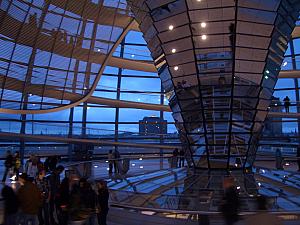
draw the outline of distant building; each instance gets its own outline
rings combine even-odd
[[[167,134],[167,121],[155,116],[150,116],[152,117],[144,117],[143,120],[139,120],[139,132],[145,134]]]

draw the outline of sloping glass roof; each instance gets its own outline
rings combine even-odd
[[[124,36],[133,20],[132,15],[124,1],[86,1],[65,0],[61,1],[53,0],[39,0],[31,1],[21,0],[17,1],[9,0],[3,0],[0,5],[0,91],[0,108],[6,112],[26,112],[42,110],[47,110],[78,105],[87,96],[91,95],[95,88],[106,64],[120,41]]]

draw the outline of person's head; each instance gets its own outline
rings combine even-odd
[[[70,174],[69,179],[69,184],[71,188],[73,185],[77,185],[80,179],[79,178],[76,174]]]
[[[22,173],[19,177],[19,183],[20,181],[21,185],[23,185],[27,182],[25,181],[28,181],[28,175],[26,173]]]
[[[32,160],[34,159],[35,155],[34,154],[30,154],[29,159]]]
[[[60,166],[57,166],[55,170],[56,172],[56,173],[60,174],[64,171],[64,167],[62,165],[58,165]]]
[[[226,177],[225,177],[223,181],[223,185],[224,189],[226,189],[230,188],[234,186],[234,177],[230,176]]]
[[[20,155],[19,151],[16,151],[15,153],[15,157],[16,155],[17,157]]]
[[[79,183],[80,188],[82,188],[86,187],[87,183],[87,179],[85,178],[80,178]]]
[[[2,194],[1,192],[3,198],[6,199],[10,199],[16,196],[15,195],[15,194],[13,189],[9,186],[5,185],[2,190]]]
[[[46,173],[45,174],[45,170],[41,170],[38,175],[38,178],[41,180],[45,177]]]
[[[103,190],[107,189],[107,182],[104,180],[100,180],[96,181],[98,189],[99,190]]]
[[[258,210],[266,210],[267,208],[267,198],[264,196],[261,195],[257,197],[257,206]]]

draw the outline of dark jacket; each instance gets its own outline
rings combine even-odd
[[[4,215],[9,215],[17,213],[19,204],[17,197],[12,188],[8,186],[4,186],[2,190],[2,196],[4,200]]]
[[[4,164],[6,168],[11,168],[13,165],[13,157],[11,154],[7,156],[5,160]]]
[[[26,181],[24,185],[19,188],[17,195],[20,205],[21,211],[24,213],[33,215],[37,215],[40,207],[42,206],[42,196],[36,185],[28,181]]]
[[[223,200],[223,204],[221,206],[221,211],[226,220],[226,221],[230,221],[234,222],[238,221],[238,215],[240,204],[239,197],[235,187],[231,187],[226,190],[225,191],[225,195]]]
[[[97,199],[98,201],[98,205],[100,209],[100,211],[105,212],[107,212],[109,209],[108,203],[109,197],[109,191],[106,189],[101,189],[103,190],[99,190],[98,193]]]

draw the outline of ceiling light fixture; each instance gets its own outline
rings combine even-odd
[[[201,25],[202,28],[205,28],[207,24],[204,22],[202,22]]]
[[[171,24],[169,27],[169,30],[173,30],[174,28],[173,24],[172,26]]]
[[[207,36],[205,35],[203,35],[201,36],[202,40],[206,40],[207,38]]]
[[[173,48],[171,51],[172,53],[176,53],[176,49]]]
[[[176,71],[180,68],[177,66],[175,66],[174,69]]]

